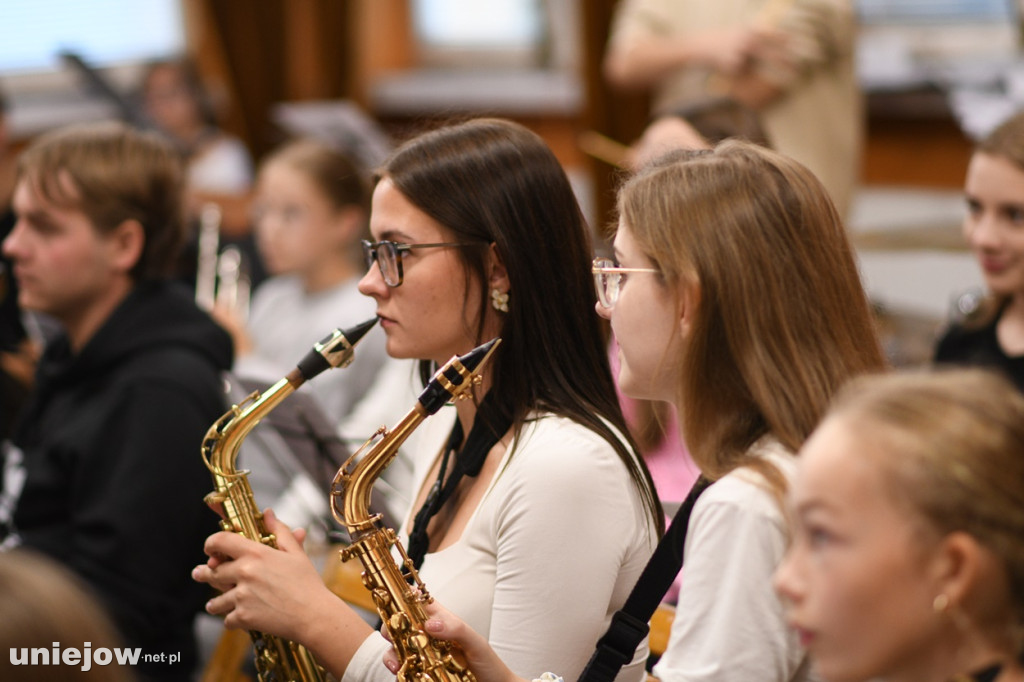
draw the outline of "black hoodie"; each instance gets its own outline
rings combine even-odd
[[[45,552],[78,572],[106,604],[130,647],[141,647],[143,656],[164,654],[164,665],[139,666],[148,676],[187,679],[196,657],[191,621],[209,595],[205,587],[190,580],[191,567],[206,560],[202,550],[205,537],[217,529],[216,516],[203,504],[203,496],[212,489],[211,478],[201,459],[200,446],[204,434],[225,409],[220,373],[232,365],[231,338],[194,304],[184,289],[168,283],[149,283],[136,287],[77,355],[72,354],[66,336],[58,337],[48,346],[39,364],[34,395],[24,412],[8,450],[8,478],[12,478],[11,459],[21,453],[25,479],[13,514],[13,542]],[[166,664],[177,653],[178,664]]]

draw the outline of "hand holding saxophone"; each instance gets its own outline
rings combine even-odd
[[[343,562],[357,557],[363,566],[363,583],[371,592],[378,611],[400,660],[396,672],[399,682],[475,682],[475,676],[466,666],[465,659],[457,645],[431,638],[424,626],[427,616],[424,607],[432,601],[411,560],[392,529],[383,526],[380,515],[370,513],[370,498],[374,482],[394,458],[400,446],[417,426],[451,400],[471,398],[473,388],[482,381],[483,369],[500,341],[497,337],[461,356],[454,357],[438,370],[421,394],[414,408],[391,430],[382,428],[339,469],[332,487],[332,507],[335,518],[347,527],[354,542],[340,552]],[[397,549],[403,561],[397,565],[392,557],[392,547]]]
[[[224,531],[209,537],[203,548],[210,559],[193,570],[192,577],[222,591],[207,603],[208,613],[225,616],[225,627],[246,629],[303,644],[340,679],[346,664],[371,631],[359,615],[329,591],[302,547],[301,539],[270,512],[249,514],[262,528],[262,537],[234,529],[231,514],[225,517]],[[394,530],[383,527],[378,516],[368,511],[372,484],[394,456],[399,446],[423,420],[452,399],[471,396],[471,389],[481,381],[482,369],[500,341],[496,338],[462,356],[454,357],[437,371],[408,415],[390,431],[383,427],[338,471],[332,491],[335,516],[347,526],[355,541],[344,553],[345,558],[358,557],[365,567],[364,583],[373,593],[380,614],[396,638],[398,650],[403,652],[403,668],[411,676],[399,675],[401,680],[475,680],[450,644],[424,638],[422,606],[431,600],[411,565],[395,566],[389,551],[396,542]],[[216,480],[232,481],[226,473],[211,465]],[[298,365],[303,375],[309,373],[308,359]],[[211,507],[225,496],[212,493]],[[231,430],[215,424],[210,433]],[[419,586],[411,588],[407,578]],[[221,458],[233,464],[233,457]]]
[[[222,517],[221,528],[226,532],[208,540],[214,546],[206,551],[212,558],[206,567],[199,567],[192,572],[196,580],[213,584],[223,591],[233,589],[239,582],[230,576],[247,563],[242,559],[257,549],[270,551],[272,560],[281,537],[277,530],[286,531],[283,535],[291,551],[289,558],[309,562],[302,550],[300,539],[293,537],[289,529],[275,521],[280,528],[271,528],[256,504],[246,471],[237,469],[236,460],[243,440],[263,418],[304,383],[327,369],[348,366],[353,358],[355,346],[378,320],[374,318],[347,330],[337,329],[315,345],[288,375],[262,393],[255,392],[239,405],[235,405],[211,426],[204,438],[201,449],[203,459],[213,478],[214,490],[206,495],[205,502]],[[249,627],[256,654],[255,663],[261,682],[284,678],[300,682],[318,682],[324,678],[322,669],[306,649],[287,638],[265,633],[262,628]],[[219,598],[207,606],[210,613],[228,613],[227,626],[232,627],[240,618],[230,600]],[[213,572],[219,569],[229,573],[228,578],[214,579]],[[268,571],[255,571],[260,578],[266,578]]]
[[[212,614],[225,616],[225,627],[270,632],[288,640],[301,641],[301,622],[314,612],[317,603],[333,596],[324,584],[317,570],[303,550],[304,531],[291,529],[267,509],[262,517],[268,531],[276,537],[277,549],[254,541],[232,532],[221,532],[208,537],[203,549],[211,559],[193,569],[192,579],[209,584],[222,593],[207,602],[206,610]]]
[[[501,659],[485,638],[452,613],[436,602],[432,602],[425,607],[428,618],[423,624],[424,629],[433,639],[451,642],[460,647],[465,657],[467,666],[475,675],[479,682],[528,682],[523,678],[515,675]],[[383,660],[385,666],[393,673],[399,673],[401,662],[397,650],[393,648],[385,652]],[[391,639],[385,631],[385,638]]]

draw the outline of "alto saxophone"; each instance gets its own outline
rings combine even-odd
[[[331,503],[333,516],[348,529],[353,543],[341,550],[342,562],[356,556],[363,565],[362,581],[371,594],[379,614],[388,629],[400,661],[400,668],[397,673],[398,682],[475,682],[476,678],[466,666],[462,652],[452,643],[434,639],[424,629],[423,624],[427,618],[424,606],[432,600],[394,530],[383,526],[380,514],[370,513],[370,500],[373,484],[394,458],[399,447],[425,418],[433,414],[453,398],[468,399],[470,388],[481,381],[481,369],[501,339],[494,339],[464,355],[454,357],[438,371],[420,395],[414,408],[391,430],[381,427],[337,472],[331,487]],[[391,554],[394,545],[402,558],[402,565],[397,565]]]
[[[375,318],[347,330],[336,330],[314,346],[293,371],[262,393],[254,392],[239,405],[235,405],[210,427],[202,443],[202,456],[213,477],[215,490],[205,496],[205,502],[221,516],[221,527],[272,547],[277,547],[275,536],[267,530],[262,514],[258,508],[245,470],[237,470],[235,464],[242,441],[263,418],[301,385],[327,369],[347,366],[353,359],[355,344],[377,323]],[[255,650],[255,663],[260,682],[319,682],[326,679],[326,673],[307,650],[299,644],[257,631],[249,631]]]

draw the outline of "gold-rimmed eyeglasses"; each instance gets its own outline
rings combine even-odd
[[[606,310],[613,308],[618,299],[622,286],[626,279],[626,275],[632,273],[658,273],[658,269],[650,268],[633,268],[619,267],[609,258],[598,257],[593,260],[592,266],[597,294],[600,303]]]
[[[409,244],[385,240],[377,242],[372,242],[368,240],[360,240],[367,268],[372,268],[375,260],[385,283],[390,287],[397,287],[403,283],[403,255],[415,249],[432,248],[478,246],[488,242],[461,242],[419,243]]]

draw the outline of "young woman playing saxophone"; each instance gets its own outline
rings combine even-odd
[[[598,313],[609,319],[619,347],[621,390],[629,396],[669,401],[677,408],[685,442],[704,476],[714,481],[694,504],[685,541],[683,578],[669,644],[653,672],[662,682],[743,681],[802,682],[817,678],[796,634],[787,627],[784,603],[772,589],[772,574],[785,552],[788,530],[780,501],[797,466],[796,453],[823,415],[831,397],[851,376],[883,368],[884,361],[845,230],[821,183],[795,161],[752,145],[729,141],[712,150],[675,152],[644,167],[620,190],[618,230],[614,240],[615,262],[600,259],[593,264],[600,298]],[[466,624],[437,609],[438,620],[424,624],[436,636],[451,637],[461,644],[480,682],[511,682],[522,672],[508,669]],[[577,680],[577,672],[542,663],[527,678],[548,670]],[[584,647],[588,657],[597,639]]]
[[[622,602],[657,540],[661,514],[649,475],[626,434],[598,324],[592,310],[596,300],[590,273],[591,242],[572,189],[555,157],[540,138],[515,123],[479,119],[425,134],[400,147],[383,168],[373,194],[370,224],[373,241],[363,245],[371,268],[359,285],[362,292],[374,298],[390,356],[423,359],[426,370],[497,336],[502,340],[473,399],[446,408],[421,427],[413,510],[401,534],[411,556],[423,558],[419,574],[431,593],[482,632],[509,667],[525,676],[553,660],[571,674],[582,670],[592,644]],[[282,551],[271,550],[233,534],[217,533],[205,543],[211,561],[196,568],[194,577],[223,591],[207,605],[210,613],[225,614],[227,627],[262,630],[306,645],[335,676],[356,680],[392,679],[379,660],[389,645],[348,606],[328,592],[295,538],[268,514]],[[640,651],[621,679],[641,680],[646,652]],[[435,487],[449,489],[437,499],[430,495]]]

